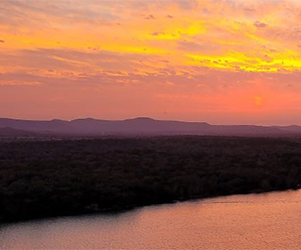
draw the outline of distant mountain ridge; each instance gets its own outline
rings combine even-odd
[[[78,135],[163,135],[214,135],[237,136],[280,136],[301,135],[301,126],[267,126],[245,125],[212,125],[205,122],[186,122],[180,121],[158,120],[146,117],[138,117],[138,118],[122,120],[102,120],[90,118],[85,118],[68,121],[55,119],[47,121],[11,119],[7,118],[0,118],[0,128],[11,129],[43,134],[55,134]]]

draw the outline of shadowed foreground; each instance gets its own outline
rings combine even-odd
[[[69,215],[105,211],[117,211],[145,205],[172,202],[176,200],[182,200],[241,193],[262,192],[274,190],[295,189],[301,181],[301,139],[248,138],[214,137],[159,137],[152,138],[72,140],[52,141],[20,141],[0,142],[0,221],[10,221],[53,216]]]

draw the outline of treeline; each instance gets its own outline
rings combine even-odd
[[[139,206],[199,198],[233,194],[240,194],[297,188],[301,180],[301,139],[208,137],[187,136],[183,137],[131,138],[124,139],[120,138],[83,140],[41,141],[20,141],[0,142],[0,222],[20,220],[43,217],[67,215],[128,209]]]

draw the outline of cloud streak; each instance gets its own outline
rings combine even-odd
[[[247,96],[249,91],[259,98],[269,99],[261,95],[283,94],[283,101],[279,102],[284,105],[288,95],[299,90],[299,83],[301,68],[301,36],[300,17],[301,5],[300,1],[291,0],[259,1],[226,0],[124,1],[80,0],[41,1],[11,0],[2,2],[0,12],[0,84],[2,89],[14,87],[16,92],[21,94],[20,86],[31,88],[37,87],[43,90],[51,87],[70,86],[70,96],[81,88],[113,88],[118,92],[117,88],[127,88],[132,90],[133,95],[141,95],[140,91],[133,89],[144,88],[151,89],[152,97],[143,96],[153,104],[156,96],[180,96],[188,96],[193,94],[190,90],[196,91],[198,97],[214,104],[222,91],[226,95],[236,93]],[[182,110],[189,109],[188,99],[182,98]],[[111,98],[115,98],[114,91],[109,91]],[[255,94],[260,91],[265,86],[264,94]],[[95,102],[101,105],[101,101],[94,96]],[[0,92],[0,99],[5,94]],[[252,107],[256,110],[260,107]]]

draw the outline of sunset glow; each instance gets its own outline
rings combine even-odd
[[[160,119],[190,120],[224,124],[301,124],[300,110],[301,106],[301,14],[301,2],[296,0],[177,0],[171,1],[69,0],[40,1],[20,0],[5,0],[0,2],[0,116],[33,119],[40,119],[88,117],[107,119],[121,119],[140,116],[148,116]]]

